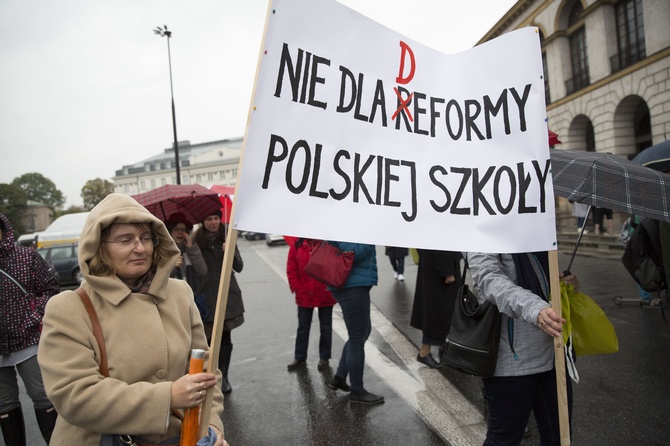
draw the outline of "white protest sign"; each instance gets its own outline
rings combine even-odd
[[[323,239],[457,251],[514,252],[556,250],[555,215],[550,168],[540,45],[536,27],[518,30],[467,51],[449,56],[410,40],[332,0],[274,0],[269,10],[238,183],[233,225],[237,229]]]

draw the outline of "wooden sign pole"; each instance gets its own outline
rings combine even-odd
[[[557,391],[561,444],[561,446],[570,446],[570,432],[568,406],[566,378],[565,356],[563,336],[554,338],[555,362]],[[561,315],[562,311],[561,309],[559,268],[558,261],[558,251],[554,250],[548,252],[550,275],[550,284],[552,308],[556,314]]]

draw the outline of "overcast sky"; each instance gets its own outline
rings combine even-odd
[[[96,178],[111,180],[116,170],[154,155],[171,146],[173,142],[167,41],[152,32],[159,25],[166,25],[173,33],[170,41],[178,139],[198,143],[243,136],[246,123],[268,4],[268,0],[94,0],[0,0],[0,183],[8,183],[24,173],[37,172],[52,180],[66,197],[66,206],[82,204],[81,189],[88,180]],[[454,0],[338,0],[343,4],[410,38],[444,53],[454,53],[469,49],[515,4],[516,0],[474,0],[466,2]]]

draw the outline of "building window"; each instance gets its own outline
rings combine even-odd
[[[577,0],[570,10],[568,20],[568,28],[570,31],[569,37],[570,57],[572,74],[572,78],[566,81],[566,93],[570,94],[589,85],[590,81],[585,27],[581,26],[573,30],[571,29],[576,26],[581,19],[581,14],[583,10],[581,3]]]
[[[586,151],[589,152],[596,152],[595,137],[594,128],[592,122],[589,120],[586,127],[586,133],[585,137],[586,143]]]
[[[196,174],[196,182],[199,183],[200,183],[202,179],[202,175],[200,174]]]
[[[612,73],[616,72],[641,60],[646,57],[646,51],[644,31],[644,26],[641,0],[625,0],[615,4],[615,9],[618,53],[611,57],[611,63]]]
[[[214,176],[213,172],[208,172],[207,175],[208,181],[212,181],[214,180]]]
[[[146,190],[146,185],[144,180],[141,180],[140,183],[140,190]]]
[[[167,179],[165,178],[161,178],[161,186],[163,186],[167,185]]]
[[[236,179],[237,177],[237,169],[232,169],[231,171],[231,175],[233,179]]]
[[[156,188],[156,181],[155,179],[151,179],[151,188],[152,190]]]

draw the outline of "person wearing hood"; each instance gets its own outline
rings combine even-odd
[[[193,290],[197,290],[197,280],[207,275],[207,266],[204,260],[199,246],[193,242],[190,234],[193,226],[182,213],[175,213],[170,215],[165,224],[181,253],[170,277],[186,280]]]
[[[196,407],[203,403],[208,390],[214,393],[209,427],[216,433],[216,446],[226,445],[222,432],[222,396],[215,371],[187,375],[191,349],[209,350],[202,323],[190,288],[186,282],[169,278],[180,252],[163,223],[129,196],[113,192],[91,210],[80,236],[79,249],[79,265],[85,280],[80,286],[89,296],[102,329],[109,369],[108,378],[101,372],[99,347],[90,318],[79,295],[73,291],[65,291],[52,298],[47,305],[38,356],[47,393],[59,413],[51,444],[86,445],[99,444],[103,434],[128,435],[138,444],[169,444],[180,434],[181,422],[172,410]]]
[[[226,226],[221,222],[222,214],[220,209],[206,218],[199,229],[194,234],[194,241],[200,248],[208,268],[208,275],[202,282],[197,295],[204,295],[206,304],[205,329],[208,340],[211,340],[224,255],[226,247]],[[234,246],[234,256],[230,280],[221,345],[219,355],[219,368],[222,374],[222,390],[225,395],[233,391],[228,379],[228,375],[233,347],[231,335],[231,331],[244,323],[244,306],[242,298],[242,293],[235,276],[235,272],[240,273],[244,264],[238,248]]]
[[[32,401],[39,428],[44,439],[48,445],[58,415],[45,391],[37,359],[41,323],[47,301],[59,291],[58,281],[43,258],[32,248],[16,246],[12,225],[5,215],[0,212],[0,426],[5,444],[9,446],[26,446],[26,436],[24,418],[19,395],[19,387],[16,373],[18,372]]]

